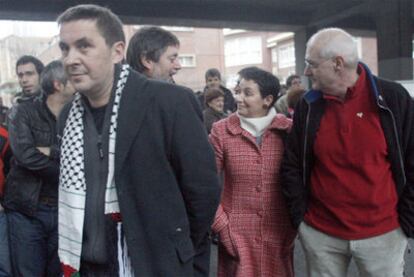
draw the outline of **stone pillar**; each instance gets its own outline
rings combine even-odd
[[[300,75],[302,79],[302,83],[303,83],[305,87],[310,87],[310,85],[309,80],[305,77],[303,77],[304,73],[305,65],[305,60],[306,44],[308,40],[317,30],[315,28],[311,28],[307,27],[309,28],[305,28],[295,31],[294,35],[295,55],[295,60],[296,74]]]
[[[413,39],[412,1],[413,0],[395,0],[393,1],[382,1],[378,6],[374,15],[377,28],[378,67],[379,75],[381,77],[393,80],[409,80],[413,79],[413,59],[412,55],[413,49],[412,43]]]

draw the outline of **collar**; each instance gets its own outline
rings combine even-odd
[[[358,67],[358,71],[361,67],[365,74],[365,78],[366,82],[371,89],[371,91],[374,95],[376,100],[381,100],[381,98],[379,94],[379,90],[376,82],[373,75],[365,63],[359,62]],[[310,91],[306,92],[303,98],[309,104],[311,104],[317,101],[322,98],[323,98],[323,94],[321,91],[317,90],[308,90]]]
[[[274,107],[273,107],[268,111],[267,115],[261,117],[249,118],[244,117],[238,114],[240,121],[241,128],[248,132],[255,137],[260,137],[265,131],[271,123],[276,114],[276,111]]]
[[[366,75],[366,73],[364,67],[360,64],[359,65],[358,63],[357,72],[359,76],[355,84],[347,90],[346,99],[349,98],[353,98],[359,96],[360,96],[361,92],[367,88]]]
[[[292,120],[288,118],[284,115],[279,113],[277,113],[274,117],[267,129],[272,130],[279,130],[290,131],[292,124]],[[226,124],[227,128],[231,134],[236,135],[240,134],[243,132],[243,128],[241,126],[240,118],[238,117],[237,112],[232,114],[228,117]]]
[[[344,102],[350,99],[360,96],[362,91],[364,91],[367,87],[365,70],[361,64],[358,64],[357,69],[358,78],[354,85],[352,87],[348,87],[347,90],[344,100],[340,99],[337,97],[330,95],[323,94],[323,98],[327,100],[340,102]]]

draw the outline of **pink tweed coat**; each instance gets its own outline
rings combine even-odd
[[[214,124],[210,136],[210,141],[215,149],[217,166],[220,172],[224,172],[224,183],[221,201],[212,227],[214,232],[220,234],[218,277],[230,277],[234,276],[247,277],[257,277],[294,276],[293,265],[293,246],[296,233],[289,220],[279,181],[279,170],[283,153],[283,147],[282,134],[291,128],[291,120],[282,115],[278,114],[273,120],[262,136],[262,142],[260,146],[256,144],[255,139],[251,134],[241,128],[238,116],[234,114],[229,117]]]

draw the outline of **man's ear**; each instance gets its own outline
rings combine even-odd
[[[151,59],[147,58],[148,57],[144,54],[141,54],[140,57],[141,64],[144,66],[147,71],[151,71],[153,67],[153,61]]]
[[[125,49],[125,43],[121,41],[120,41],[113,43],[111,50],[112,48],[112,57],[113,63],[119,63],[124,59]]]
[[[342,56],[338,56],[334,58],[335,66],[335,70],[338,71],[339,69],[343,69],[345,66],[345,62],[343,57]]]
[[[54,80],[53,83],[54,92],[58,92],[58,93],[62,91],[62,87],[64,87],[62,83],[60,81],[56,80]]]

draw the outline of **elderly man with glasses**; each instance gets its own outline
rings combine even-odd
[[[298,230],[300,239],[305,252],[309,276],[345,276],[350,262],[353,258],[362,276],[403,276],[404,264],[404,253],[407,246],[407,237],[412,237],[414,233],[414,151],[414,105],[407,91],[399,84],[373,76],[368,67],[358,61],[357,47],[353,37],[341,29],[331,28],[321,30],[311,37],[307,44],[305,75],[312,80],[312,90],[307,92],[295,110],[293,129],[289,136],[282,166],[282,186],[292,222]]]

